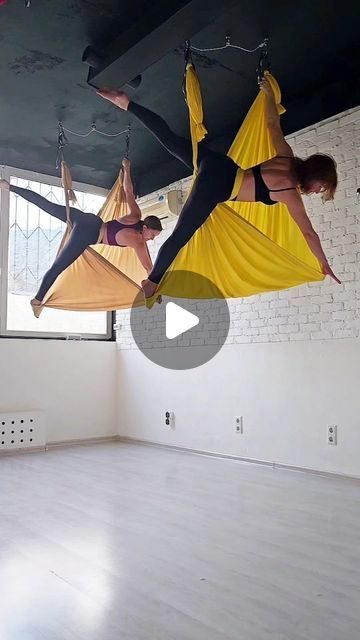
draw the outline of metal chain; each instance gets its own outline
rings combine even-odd
[[[115,137],[123,134],[127,132],[128,128],[121,131],[117,133],[112,134],[98,130],[95,123],[92,123],[91,129],[86,133],[82,133],[76,132],[67,128],[62,125],[63,130],[76,136],[81,137],[86,137],[92,134],[92,133],[96,133],[109,137]]]
[[[131,135],[131,125],[129,122],[126,135],[126,145],[125,158],[129,158],[130,145]]]
[[[63,126],[61,122],[59,122],[58,125],[58,145],[56,161],[56,169],[59,169],[64,158],[64,154],[63,151],[64,147],[68,144],[68,141],[65,134]]]
[[[239,45],[233,44],[230,42],[231,38],[228,34],[225,38],[225,45],[219,47],[209,48],[200,48],[188,45],[191,51],[201,52],[218,51],[223,50],[229,48],[234,48],[242,51],[248,53],[253,53],[260,49],[267,47],[268,43],[268,39],[266,38],[258,45],[252,49],[248,49]]]

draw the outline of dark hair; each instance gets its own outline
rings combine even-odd
[[[318,153],[312,155],[305,159],[295,157],[295,172],[301,192],[306,194],[310,189],[310,183],[316,179],[324,183],[323,201],[333,200],[338,181],[335,161],[330,155]]]
[[[145,217],[143,221],[142,221],[144,225],[148,227],[150,229],[155,230],[161,232],[163,229],[160,219],[156,216],[152,215],[148,215],[150,216]]]

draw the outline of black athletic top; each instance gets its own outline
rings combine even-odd
[[[254,177],[255,185],[255,202],[261,202],[267,205],[274,205],[278,202],[273,200],[269,197],[271,192],[279,192],[289,190],[296,190],[296,187],[291,187],[279,189],[269,189],[265,183],[261,172],[261,168],[263,163],[255,166],[251,169]],[[276,156],[279,157],[284,157],[282,156]]]

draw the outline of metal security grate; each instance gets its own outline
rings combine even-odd
[[[39,286],[45,273],[51,266],[56,256],[65,228],[65,224],[56,218],[52,217],[37,207],[16,194],[12,192],[10,200],[8,280],[8,291],[13,294],[33,295]],[[33,190],[52,202],[56,204],[64,205],[64,195],[61,187],[18,178],[12,176],[11,181],[14,185]],[[77,191],[78,202],[75,206],[81,210],[93,213],[97,213],[104,201],[104,197]]]
[[[0,413],[0,451],[4,450],[19,449],[45,446],[45,432],[42,412],[16,412]]]
[[[64,231],[65,226],[62,222],[47,215],[33,205],[27,202],[16,194],[12,194],[11,199],[9,235],[9,272],[8,289],[12,293],[32,294],[38,287],[44,274],[51,265],[56,256],[57,250]],[[56,204],[61,204],[62,193],[59,187],[36,184],[24,180],[12,179],[13,183],[23,187],[33,189]]]

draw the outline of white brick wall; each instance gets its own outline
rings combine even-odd
[[[288,141],[297,156],[306,156],[319,151],[332,154],[338,165],[339,183],[334,202],[323,205],[318,196],[305,197],[305,203],[313,224],[321,239],[324,250],[335,272],[342,282],[340,286],[328,278],[322,283],[314,283],[283,291],[258,295],[243,299],[229,300],[231,323],[227,344],[257,342],[285,342],[303,340],[327,340],[335,338],[358,338],[360,333],[360,276],[359,272],[360,254],[360,203],[355,191],[360,185],[359,153],[360,145],[360,108],[356,108],[289,136]],[[117,340],[121,349],[137,348],[132,339],[128,311],[122,311],[117,314],[117,321],[122,327],[117,333]],[[155,256],[159,247],[171,232],[175,222],[167,224],[159,240],[152,243],[151,254]],[[209,329],[211,339],[216,340],[216,318],[214,318],[214,327]],[[187,180],[170,186],[177,188],[189,184]],[[193,338],[198,345],[205,336],[197,335]],[[166,346],[161,341],[155,346]],[[209,312],[213,304],[209,301]]]

